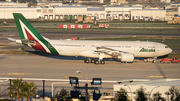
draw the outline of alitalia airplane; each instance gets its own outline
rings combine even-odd
[[[36,29],[31,25],[21,13],[13,13],[14,18],[20,37],[20,39],[11,39],[9,40],[13,40],[17,43],[23,44],[33,48],[39,50],[49,53],[67,56],[77,56],[86,57],[88,58],[84,60],[85,63],[89,63],[93,62],[96,64],[105,64],[104,58],[109,58],[118,59],[122,62],[133,62],[135,57],[152,58],[154,58],[154,62],[156,62],[156,58],[160,56],[166,55],[172,52],[172,48],[171,50],[167,45],[161,43],[144,41],[104,41],[84,40],[55,40],[46,38],[38,33]],[[93,58],[99,58],[98,60],[94,60]]]

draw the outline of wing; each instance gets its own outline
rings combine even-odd
[[[104,53],[113,57],[116,57],[122,54],[127,53],[129,52],[125,52],[113,49],[105,47],[101,46],[103,47],[96,47],[97,50],[93,52],[98,53]]]
[[[96,47],[97,50],[94,51],[94,53],[102,53],[112,56],[112,58],[116,58],[122,61],[130,62],[134,61],[134,54],[122,51],[109,48],[105,47],[101,46],[103,47]]]

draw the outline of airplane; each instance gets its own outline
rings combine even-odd
[[[166,55],[172,52],[172,49],[170,48],[166,45],[161,43],[145,41],[105,41],[85,40],[66,40],[58,39],[60,40],[49,39],[39,34],[37,30],[31,25],[21,13],[13,13],[14,19],[19,33],[20,39],[15,39],[9,38],[9,39],[21,44],[31,47],[35,49],[43,51],[49,53],[61,55],[66,56],[84,57],[87,58],[83,61],[86,63],[102,64],[106,64],[105,63],[104,59],[118,59],[122,62],[133,62],[135,57],[146,58],[154,58],[154,64],[156,61],[157,57]],[[98,58],[98,60],[94,60],[93,58]]]

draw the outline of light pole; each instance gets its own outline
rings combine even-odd
[[[84,73],[79,70],[75,72],[78,73],[83,73],[83,75],[85,75],[87,82],[85,85],[85,89],[86,93],[85,101],[88,101],[88,84],[89,86],[88,82],[89,84],[87,76],[84,74],[86,73]]]
[[[149,101],[150,101],[150,97],[152,92],[154,89],[159,87],[160,86],[155,86],[151,91],[149,97]]]
[[[132,92],[130,87],[126,84],[123,86],[127,86],[130,90],[131,94],[131,101],[133,101],[132,96]]]
[[[86,78],[88,86],[89,84],[88,79],[85,73],[84,73],[79,70],[77,70],[76,73],[82,73]]]

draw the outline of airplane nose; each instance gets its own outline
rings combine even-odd
[[[171,53],[173,51],[170,47],[169,49],[169,53]]]

